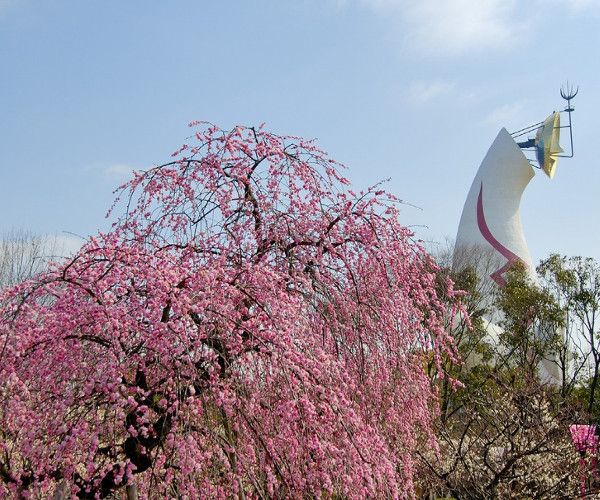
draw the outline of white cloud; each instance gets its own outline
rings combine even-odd
[[[410,102],[414,102],[418,104],[425,104],[437,98],[442,97],[450,93],[455,87],[454,83],[442,81],[414,81],[409,86],[406,95],[406,99]]]
[[[588,12],[593,9],[598,9],[600,6],[600,0],[553,0],[554,5],[561,9],[566,9],[569,14],[577,15],[586,12]],[[547,4],[543,3],[543,0],[538,0],[540,8],[547,7]]]
[[[555,0],[555,3],[561,4],[573,12],[578,13],[589,8],[596,8],[600,7],[600,0]]]
[[[522,0],[335,0],[339,8],[346,7],[353,2],[362,4],[398,23],[398,29],[402,32],[406,46],[420,53],[427,53],[437,55],[459,55],[467,53],[513,48],[527,41],[536,30],[536,22],[545,10],[564,11],[573,15],[581,15],[595,9],[600,11],[600,0],[537,0],[533,2]]]
[[[446,0],[441,2],[436,0],[426,0],[415,3],[410,10],[409,19],[413,23],[415,40],[420,47],[429,51],[438,52],[461,53],[465,51],[507,47],[513,45],[519,37],[520,25],[513,17],[514,3],[509,0]]]
[[[495,127],[507,127],[509,128],[526,126],[524,114],[526,107],[526,103],[522,101],[502,105],[492,110],[483,120],[484,123]]]
[[[129,165],[120,163],[116,163],[108,166],[103,169],[103,172],[105,176],[110,178],[122,180],[126,180],[132,177],[132,174],[136,168]]]
[[[400,27],[406,34],[406,41],[408,45],[417,49],[421,52],[456,55],[468,52],[511,47],[518,43],[526,27],[523,16],[519,16],[516,8],[516,0],[359,0],[364,4],[387,15],[392,14],[400,23]]]

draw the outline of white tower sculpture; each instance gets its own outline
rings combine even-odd
[[[567,90],[561,89],[561,95],[567,102],[566,111],[569,117],[569,127],[571,142],[571,153],[565,156],[559,145],[560,115],[554,111],[545,121],[523,129],[512,135],[502,128],[485,156],[469,190],[460,221],[455,245],[454,266],[459,267],[469,264],[474,266],[480,279],[489,285],[503,287],[506,283],[505,273],[518,261],[524,265],[533,283],[538,281],[523,231],[520,214],[520,205],[523,192],[535,174],[534,169],[522,150],[534,150],[539,168],[552,178],[554,174],[557,158],[561,156],[573,157],[571,118],[572,107],[570,101],[578,92],[567,85]],[[542,379],[551,382],[559,382],[557,368],[551,360],[545,360],[539,366]],[[497,319],[490,317],[487,329],[491,342],[495,341],[502,330],[497,324]],[[536,131],[535,138],[517,144],[513,138]]]

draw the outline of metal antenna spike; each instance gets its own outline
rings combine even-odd
[[[573,138],[572,123],[572,119],[571,114],[574,110],[574,108],[571,104],[571,100],[578,94],[579,87],[574,87],[568,80],[565,86],[561,86],[560,93],[561,97],[565,100],[567,104],[563,112],[567,112],[569,121],[568,125],[560,128],[569,128],[570,150],[570,154],[560,155],[558,156],[572,158],[574,155]]]
[[[579,90],[579,86],[575,87],[567,81],[565,86],[561,86],[560,93],[561,97],[566,100],[569,101],[574,98],[577,94]]]

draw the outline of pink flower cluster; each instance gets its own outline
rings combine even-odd
[[[74,496],[102,498],[133,482],[144,497],[223,498],[242,494],[249,498],[325,496],[394,498],[411,496],[415,449],[425,443],[433,444],[431,421],[437,400],[422,366],[452,345],[442,323],[448,312],[436,293],[435,265],[399,221],[399,201],[377,187],[356,194],[348,190],[339,165],[309,141],[240,126],[226,132],[210,124],[196,123],[194,142],[176,153],[174,161],[138,174],[121,188],[113,212],[123,211],[111,231],[90,239],[73,259],[0,295],[0,496],[44,497],[64,480]]]
[[[569,428],[572,440],[578,452],[586,452],[594,453],[597,451],[599,439],[596,433],[596,426],[594,425],[572,424]]]

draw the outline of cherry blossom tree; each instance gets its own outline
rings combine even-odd
[[[2,293],[0,301],[0,495],[31,497],[65,488],[80,498],[102,498],[133,484],[141,496],[166,498],[403,497],[412,495],[416,447],[435,446],[431,426],[437,400],[423,366],[453,348],[442,321],[450,313],[436,295],[436,266],[399,221],[399,200],[376,187],[357,194],[350,190],[339,166],[311,141],[268,133],[261,128],[237,127],[227,132],[207,123],[194,123],[194,137],[175,154],[173,161],[138,174],[119,189],[113,212],[120,214],[110,231],[91,238],[71,260],[53,266],[48,272]]]

